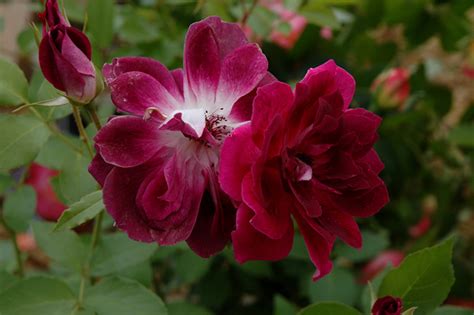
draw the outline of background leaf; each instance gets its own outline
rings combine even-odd
[[[355,315],[361,315],[361,313],[354,309],[350,307],[343,304],[328,302],[323,302],[308,306],[298,313],[298,315]]]
[[[31,186],[23,186],[18,189],[10,194],[7,195],[3,206],[4,210],[3,214],[6,224],[12,229],[17,232],[22,232],[28,229],[30,222],[33,217],[35,213],[36,203],[36,194],[34,190]]]
[[[25,280],[19,281],[0,294],[0,314],[5,315],[60,315],[71,314],[75,303],[75,297],[69,288],[65,283],[58,279],[46,277],[34,277]]]
[[[19,67],[15,64],[10,62],[3,58],[0,58],[0,106],[8,106],[17,105],[28,102],[28,83],[23,73]]]
[[[24,165],[33,160],[40,150],[42,146],[47,140],[50,134],[48,128],[40,121],[28,116],[0,115],[0,169],[10,169]]]
[[[158,296],[137,282],[123,278],[114,277],[105,279],[86,291],[85,302],[85,306],[87,310],[96,312],[101,315],[167,315],[168,313],[164,304]]]

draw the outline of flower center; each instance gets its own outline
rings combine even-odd
[[[232,132],[232,128],[226,124],[228,119],[224,116],[219,114],[218,112],[223,110],[223,108],[219,108],[219,110],[213,113],[209,113],[206,109],[206,128],[215,139],[220,142]]]

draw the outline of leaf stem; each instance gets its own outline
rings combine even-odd
[[[244,13],[240,22],[240,23],[242,27],[245,26],[249,18],[259,1],[260,0],[253,0],[252,4],[251,4],[250,8],[246,9],[245,5],[243,0],[241,2],[242,8],[243,6]]]
[[[70,148],[79,153],[82,155],[83,153],[81,149],[79,148],[69,139],[62,133],[59,131],[57,127],[46,120],[35,108],[31,107],[29,107],[29,109],[37,118],[43,122],[50,131],[51,133],[57,137],[64,143],[70,147]]]

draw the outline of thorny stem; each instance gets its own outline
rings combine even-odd
[[[81,117],[80,111],[78,106],[74,105],[72,105],[73,114],[75,122],[79,132],[80,137],[87,149],[91,158],[93,158],[94,154],[87,134]]]
[[[88,104],[87,106],[86,104],[86,108],[97,130],[100,130],[102,126],[101,127],[101,123],[96,111],[92,104]]]
[[[90,267],[93,255],[100,238],[101,228],[103,217],[103,212],[100,212],[95,218],[91,241],[88,256],[86,260],[82,269],[80,285],[77,304],[75,309],[73,311],[74,315],[78,309],[79,310],[82,308],[84,300],[84,295],[86,284],[86,282],[90,280]],[[86,145],[91,156],[93,158],[93,153],[91,144],[87,134],[84,127],[78,105],[72,104],[74,118],[81,138]],[[97,130],[100,130],[101,126],[100,120],[95,109],[90,103],[85,106]]]
[[[244,13],[240,22],[240,23],[242,27],[245,26],[249,18],[259,1],[260,0],[253,0],[252,4],[251,4],[250,8],[246,9],[245,5],[244,0],[241,0],[241,3]]]

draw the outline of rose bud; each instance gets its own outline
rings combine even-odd
[[[426,234],[430,228],[432,224],[431,219],[429,216],[425,215],[420,219],[418,223],[410,227],[408,232],[411,237],[414,238],[418,238]]]
[[[62,15],[58,6],[57,0],[47,0],[45,4],[45,11],[39,15],[43,23],[43,36],[39,48],[39,61],[40,67],[45,77],[55,88],[64,92],[68,98],[77,103],[85,104],[90,103],[97,93],[96,80],[96,72],[93,64],[91,61],[91,45],[86,35],[79,30],[71,26]]]
[[[366,283],[376,277],[387,265],[389,263],[394,267],[398,267],[403,260],[405,256],[403,252],[396,250],[388,250],[381,253],[366,265],[362,270],[359,280],[362,283]]]
[[[377,299],[373,306],[371,311],[372,315],[401,315],[402,311],[402,302],[400,298],[396,298],[391,296],[386,296],[381,298]]]
[[[24,183],[31,185],[35,191],[37,198],[36,213],[42,218],[49,221],[56,221],[61,215],[67,207],[59,200],[54,191],[51,183],[51,179],[59,174],[59,172],[45,167],[34,162],[29,169],[29,173]]]
[[[403,68],[394,68],[382,73],[376,78],[372,85],[371,90],[375,95],[378,105],[383,108],[401,108],[410,95],[409,72]]]

